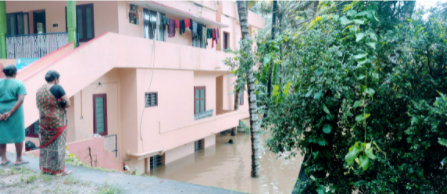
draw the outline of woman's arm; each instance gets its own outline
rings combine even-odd
[[[12,114],[22,105],[25,97],[25,95],[19,95],[18,98],[17,102],[15,104],[11,110],[3,114],[3,116],[2,120],[7,120],[10,116]]]
[[[71,105],[71,103],[68,97],[66,96],[68,95],[65,95],[61,97],[61,99],[66,101],[66,103],[65,108],[69,108]]]

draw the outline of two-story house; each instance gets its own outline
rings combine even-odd
[[[227,49],[236,49],[241,36],[236,3],[229,1],[96,1],[79,1],[72,5],[64,1],[0,1],[0,44],[0,51],[3,65],[17,64],[19,70],[17,78],[23,81],[26,85],[28,93],[24,102],[27,139],[39,145],[38,136],[38,113],[35,94],[39,86],[45,84],[44,75],[49,70],[57,70],[61,75],[61,83],[72,103],[72,107],[67,109],[68,121],[67,143],[91,139],[94,134],[104,135],[105,140],[115,144],[112,149],[118,160],[127,164],[133,168],[143,169],[147,172],[153,166],[161,163],[166,164],[193,153],[199,147],[205,148],[215,145],[216,134],[237,126],[240,119],[249,117],[247,93],[241,95],[239,111],[234,110],[233,78],[227,68],[222,61],[233,54],[223,52]],[[249,11],[249,27],[253,34],[265,27],[265,19]],[[75,9],[74,17],[67,16],[67,8],[69,14]],[[76,34],[75,39],[69,35],[70,29]],[[174,35],[171,21],[175,22]],[[68,26],[70,22],[77,25]]]

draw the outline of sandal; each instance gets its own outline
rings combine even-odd
[[[4,166],[10,163],[12,161],[8,160],[4,163],[0,164],[0,165]]]
[[[70,169],[69,171],[65,171],[62,173],[54,174],[59,177],[61,176],[65,176],[73,173]]]
[[[15,166],[19,166],[25,164],[29,164],[29,161],[21,161],[20,163],[16,163]]]

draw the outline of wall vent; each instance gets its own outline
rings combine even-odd
[[[157,167],[161,165],[162,165],[162,157],[160,155],[156,155],[151,157],[150,158],[150,169],[156,168]]]

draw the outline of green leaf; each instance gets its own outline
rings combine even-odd
[[[314,94],[314,98],[315,100],[319,100],[322,96],[322,94],[323,96],[322,91],[320,91]]]
[[[365,75],[360,74],[358,78],[358,80],[361,80],[365,78]]]
[[[364,21],[359,19],[355,19],[352,21],[356,24],[364,24]]]
[[[334,115],[326,115],[326,119],[330,121],[332,121],[334,119]]]
[[[377,37],[375,33],[373,32],[369,32],[369,34],[372,40],[373,39],[375,41],[377,41]]]
[[[370,162],[369,158],[365,155],[360,155],[359,157],[360,165],[363,169],[363,171],[365,171],[369,168]]]
[[[360,12],[356,15],[359,16],[364,16],[368,14],[368,12],[367,11],[364,11]]]
[[[326,150],[323,152],[323,153],[325,157],[329,159],[331,156],[332,155],[330,151]]]
[[[279,92],[279,87],[278,85],[274,85],[273,88],[272,95],[271,97],[273,101],[278,102]]]
[[[320,194],[325,194],[326,193],[326,189],[325,186],[321,185],[319,185],[316,190],[317,193]]]
[[[366,43],[367,45],[374,49],[376,49],[376,43],[372,42],[368,42],[370,43]]]
[[[351,23],[352,23],[352,21],[348,19],[347,18],[346,16],[342,16],[340,19],[341,24],[343,25],[347,25]]]
[[[291,85],[291,81],[289,81],[286,85],[283,92],[286,97],[288,96],[289,90]]]
[[[322,137],[319,137],[318,139],[318,143],[320,146],[324,146],[327,145],[327,141]]]
[[[358,60],[366,57],[368,55],[366,54],[360,54],[352,56],[354,57],[354,59]]]
[[[315,73],[318,77],[319,76],[325,71],[321,69],[317,69],[319,70],[315,71]]]
[[[334,21],[338,21],[339,17],[339,15],[335,14],[333,16],[332,14],[332,19],[333,17]]]
[[[272,75],[273,75],[272,82],[273,84],[278,83],[278,73],[279,75],[278,67],[278,63],[274,63]]]
[[[367,157],[368,156],[370,159],[375,160],[376,158],[376,157],[373,152],[373,149],[370,148],[368,149],[369,148],[365,149],[365,153]]]
[[[271,59],[272,59],[272,55],[271,54],[267,54],[264,58],[264,65],[270,63]]]
[[[318,156],[319,154],[319,151],[315,151],[317,152],[312,152],[312,154],[314,157],[315,160]]]
[[[361,101],[355,101],[354,106],[353,104],[353,108],[356,108],[362,104]]]
[[[357,115],[355,119],[357,122],[360,122],[368,118],[369,116],[370,118],[370,114],[368,112],[367,114]]]
[[[306,93],[305,97],[310,97],[312,95],[313,91],[313,89],[311,89]]]
[[[363,33],[358,33],[354,36],[356,36],[356,42],[358,42],[364,38],[365,34]]]
[[[360,60],[358,61],[358,65],[362,65],[366,63],[368,60],[366,59],[364,60]]]
[[[352,9],[348,11],[347,14],[347,15],[351,17],[355,17],[357,13],[357,11],[356,10],[352,10]]]
[[[325,113],[330,114],[330,111],[329,110],[324,103],[322,103],[323,109]]]
[[[368,88],[364,91],[371,96],[372,98],[373,96],[375,93],[375,92],[372,88]]]
[[[361,148],[362,147],[354,145],[356,146],[351,147],[350,150],[345,157],[345,160],[348,164],[349,165],[353,163],[354,161],[354,160],[361,151]]]
[[[324,124],[323,131],[324,133],[329,134],[331,132],[332,128],[332,126],[328,124]]]

